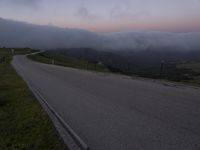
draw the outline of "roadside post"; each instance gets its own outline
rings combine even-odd
[[[11,54],[14,55],[15,51],[15,49],[11,49]]]
[[[89,64],[90,63],[86,62],[86,70],[90,69],[89,68]]]
[[[56,59],[52,58],[52,65],[55,65],[55,60]]]

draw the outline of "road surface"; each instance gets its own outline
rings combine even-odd
[[[15,56],[12,62],[12,64],[19,74],[27,80],[33,83],[34,88],[38,89],[42,95],[57,112],[89,146],[93,150],[200,150],[200,89],[190,87],[178,86],[168,83],[164,85],[159,82],[154,82],[150,80],[134,79],[124,76],[91,72],[81,70],[58,66],[44,64],[31,61],[24,56]]]

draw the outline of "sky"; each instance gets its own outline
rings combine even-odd
[[[101,32],[114,32],[137,31],[151,31],[174,32],[200,32],[200,0],[0,0],[0,17],[3,18],[27,22],[35,24],[55,26],[67,28],[76,28],[85,29],[90,31]]]

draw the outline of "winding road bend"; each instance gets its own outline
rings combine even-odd
[[[182,86],[178,86],[168,83],[155,82],[150,80],[136,79],[132,79],[126,76],[109,74],[98,73],[64,67],[39,63],[31,61],[24,56],[14,56],[12,64],[19,74],[26,80],[31,82],[33,87],[37,89],[40,93],[57,112],[89,146],[93,150],[200,150],[200,89],[191,87]]]

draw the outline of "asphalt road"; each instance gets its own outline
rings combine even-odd
[[[150,80],[134,79],[124,76],[91,72],[69,68],[38,63],[30,61],[24,56],[15,56],[12,63],[16,70],[29,81],[33,83],[34,88],[37,88],[50,104],[74,130],[90,147],[93,150],[200,150],[200,89],[196,89],[191,87],[178,86],[168,83],[163,84],[159,82],[155,82]]]

